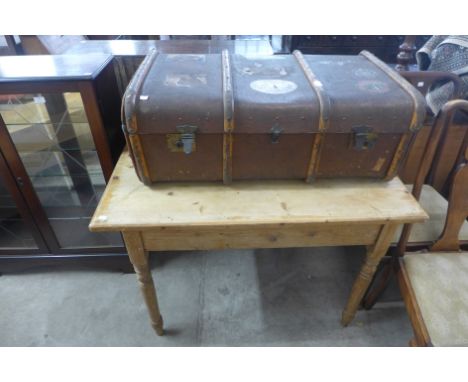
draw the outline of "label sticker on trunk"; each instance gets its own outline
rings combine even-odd
[[[203,73],[198,74],[170,74],[166,75],[164,85],[174,87],[187,87],[198,86],[203,85],[203,86],[207,85],[207,75]]]
[[[353,73],[356,77],[363,78],[375,78],[378,74],[378,72],[373,70],[362,68],[358,68],[354,70]]]
[[[165,57],[169,60],[177,62],[203,62],[203,64],[206,60],[206,56],[202,54],[169,54]]]
[[[368,93],[375,94],[381,94],[386,93],[390,90],[388,85],[385,83],[381,81],[373,80],[362,80],[357,83],[358,88],[363,91]]]
[[[250,85],[251,88],[256,91],[267,94],[275,94],[273,95],[282,94],[286,94],[292,92],[297,89],[297,84],[291,81],[282,80],[278,79],[270,79],[268,80],[256,80],[251,82]]]

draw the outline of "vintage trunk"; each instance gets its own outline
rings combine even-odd
[[[411,137],[421,127],[425,112],[425,102],[420,93],[398,74],[366,50],[355,56],[332,56],[304,55],[297,51],[292,55],[262,56],[246,56],[224,52],[220,54],[162,54],[152,51],[144,60],[127,89],[123,102],[123,127],[138,176],[146,184],[163,181],[225,181],[252,179],[303,179],[309,182],[318,177],[370,177],[390,179],[395,175],[402,160]]]

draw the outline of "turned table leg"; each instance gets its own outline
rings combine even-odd
[[[141,291],[143,295],[150,317],[152,326],[158,335],[163,335],[163,321],[161,317],[154,284],[151,273],[148,260],[148,255],[144,248],[140,232],[127,232],[122,232],[122,233],[130,260],[133,265],[139,281]]]
[[[368,248],[365,261],[361,268],[357,278],[354,283],[346,306],[342,314],[341,324],[346,327],[353,319],[356,313],[360,303],[370,283],[380,261],[387,251],[394,236],[397,226],[396,224],[387,224],[383,226],[378,235],[375,244]]]

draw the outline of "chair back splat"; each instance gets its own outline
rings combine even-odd
[[[465,156],[464,162],[458,165],[453,176],[450,189],[447,214],[444,228],[442,234],[430,249],[432,251],[456,251],[460,249],[459,238],[459,233],[462,226],[468,216],[468,168]]]

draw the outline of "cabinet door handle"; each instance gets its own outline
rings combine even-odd
[[[22,177],[17,177],[16,180],[19,186],[22,187],[24,186],[24,182]]]

